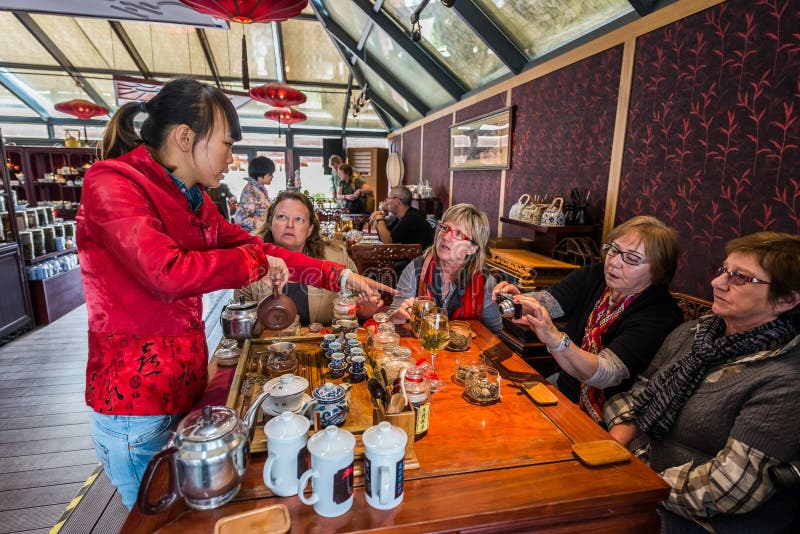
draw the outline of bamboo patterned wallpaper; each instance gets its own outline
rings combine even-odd
[[[679,230],[683,253],[673,288],[710,298],[709,273],[712,265],[722,262],[724,244],[734,237],[762,230],[800,232],[800,24],[800,0],[733,0],[638,38],[616,223],[639,214],[653,214]]]

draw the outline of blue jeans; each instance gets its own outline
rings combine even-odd
[[[170,439],[173,429],[182,417],[177,415],[153,416],[120,416],[106,415],[92,412],[90,419],[91,434],[97,454],[110,480],[119,492],[123,503],[130,511],[136,502],[139,486],[150,459],[164,447]]]

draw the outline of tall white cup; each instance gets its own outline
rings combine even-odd
[[[371,506],[378,509],[391,509],[402,503],[404,492],[404,460],[407,435],[401,428],[391,425],[388,421],[384,421],[369,428],[363,434],[362,438],[365,448],[364,472],[366,501]]]
[[[285,411],[279,417],[273,417],[265,426],[265,433],[267,437],[267,443],[268,457],[264,465],[263,476],[265,485],[275,494],[281,496],[297,495],[299,478],[309,467],[309,455],[306,446],[310,423],[307,418],[289,411]]]
[[[324,430],[313,435],[308,441],[307,447],[311,455],[311,469],[301,475],[297,488],[298,496],[303,503],[313,506],[316,513],[325,517],[335,517],[345,513],[351,508],[353,501],[354,453],[355,439],[351,433],[335,426],[327,426]],[[310,497],[304,496],[304,490],[310,478],[312,482],[312,493]]]

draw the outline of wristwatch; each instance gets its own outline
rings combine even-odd
[[[548,353],[554,353],[561,352],[567,349],[567,347],[571,344],[571,340],[568,335],[569,334],[564,333],[558,345],[554,347],[546,346]]]

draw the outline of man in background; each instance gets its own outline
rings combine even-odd
[[[411,205],[412,195],[409,189],[404,186],[393,187],[384,203],[384,208],[397,218],[387,225],[386,216],[382,211],[374,211],[370,217],[370,223],[378,232],[381,242],[388,244],[395,243],[414,244],[419,243],[422,247],[423,251],[433,243],[434,231],[432,227],[428,222],[425,215]]]
[[[206,188],[206,192],[214,203],[221,214],[228,222],[232,222],[232,219],[238,204],[235,196],[231,191],[227,184],[221,182],[219,186],[215,188]]]

